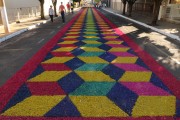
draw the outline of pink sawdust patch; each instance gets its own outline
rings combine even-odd
[[[151,83],[149,82],[138,82],[140,83],[134,82],[121,82],[121,84],[122,84],[139,95],[156,96],[169,96],[170,94],[164,90],[158,87],[157,87]]]
[[[117,48],[121,47],[125,48],[128,47],[121,44],[108,44],[109,46],[114,47],[119,47]]]
[[[116,66],[126,71],[149,71],[143,67],[140,66],[136,64],[113,64]]]
[[[125,57],[136,57],[136,56],[127,52],[109,52],[112,54],[116,56]]]

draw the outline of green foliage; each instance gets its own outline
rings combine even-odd
[[[80,2],[82,0],[73,0],[73,2]]]
[[[101,0],[95,0],[96,4],[97,3]]]
[[[134,4],[136,1],[137,0],[125,0],[130,4]]]

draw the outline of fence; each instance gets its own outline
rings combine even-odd
[[[153,7],[154,7],[152,3],[135,3],[133,6],[133,10],[137,11],[141,11],[146,12],[153,13]]]
[[[165,11],[166,14],[164,15],[168,18],[173,19],[180,19],[180,4],[171,4],[169,5],[168,5]]]
[[[35,6],[33,7],[28,7],[14,8],[7,8],[7,12],[9,23],[15,22],[16,21],[20,21],[21,19],[35,17],[40,16],[40,6]]]

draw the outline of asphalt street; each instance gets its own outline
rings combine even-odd
[[[11,39],[0,44],[0,87],[27,62],[39,49],[57,33],[63,26],[62,22],[60,17],[58,17],[54,22],[54,23],[49,22],[45,24],[41,25],[37,28],[31,30],[12,38]],[[144,27],[138,25],[131,22],[118,17],[103,10],[98,10],[102,13],[111,21],[115,24],[125,33],[131,38],[140,46],[146,51],[153,56],[153,58],[167,69],[178,79],[180,79],[180,70],[179,55],[180,43],[177,42],[171,39],[150,30]],[[76,13],[72,15],[71,14],[66,16],[66,24]]]

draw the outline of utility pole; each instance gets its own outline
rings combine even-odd
[[[5,33],[9,33],[10,32],[8,19],[7,14],[6,8],[4,0],[0,0],[0,14],[1,14],[4,27],[4,29]]]

